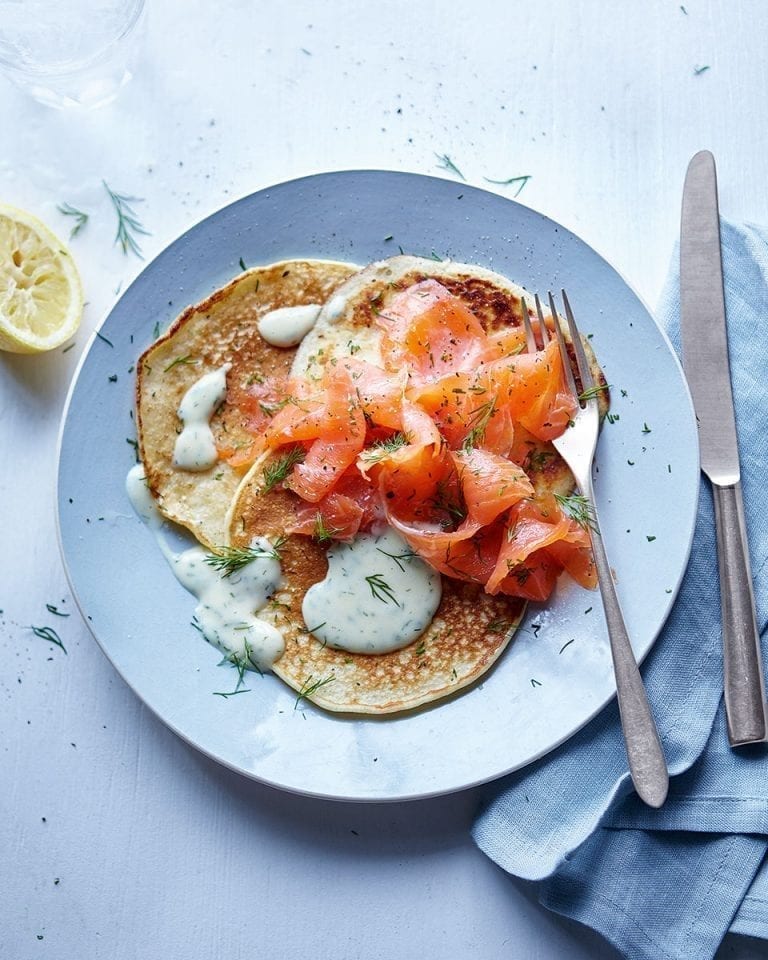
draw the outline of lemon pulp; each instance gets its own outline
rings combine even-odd
[[[49,350],[63,343],[74,334],[81,322],[83,304],[82,287],[76,266],[65,246],[40,220],[24,211],[0,203],[0,349],[20,353],[36,353]]]

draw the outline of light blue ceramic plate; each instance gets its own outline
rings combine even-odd
[[[225,700],[212,692],[232,689],[233,672],[189,624],[195,600],[177,584],[149,533],[132,512],[124,491],[125,475],[134,461],[133,378],[128,372],[151,339],[156,322],[163,328],[187,305],[201,299],[239,272],[240,257],[250,266],[289,257],[309,256],[367,262],[399,252],[447,257],[493,268],[536,292],[566,288],[583,330],[593,334],[593,345],[613,390],[613,411],[620,419],[604,428],[597,459],[596,491],[606,543],[635,650],[640,659],[647,654],[671,608],[690,552],[699,478],[695,417],[681,368],[668,342],[634,292],[598,254],[566,229],[522,205],[456,182],[409,174],[366,171],[324,174],[275,186],[231,204],[190,229],[150,263],[113,309],[100,330],[113,346],[94,336],[72,388],[62,428],[58,488],[60,541],[72,588],[90,629],[122,677],[163,721],[190,744],[239,772],[285,789],[327,797],[360,800],[404,799],[440,794],[498,777],[536,759],[568,738],[606,705],[615,691],[599,595],[564,584],[546,608],[532,609],[517,638],[482,683],[452,700],[414,714],[388,719],[349,719],[327,714],[307,703],[294,710],[295,695],[273,676],[251,678],[251,692]]]

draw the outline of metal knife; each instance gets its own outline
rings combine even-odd
[[[680,251],[681,325],[684,367],[693,398],[698,423],[701,454],[701,469],[711,482],[714,499],[721,598],[725,704],[731,747],[768,740],[768,724],[759,637],[757,628],[740,480],[740,469],[730,373],[722,269],[716,172],[713,154],[703,150],[694,156],[688,167],[683,194]]]

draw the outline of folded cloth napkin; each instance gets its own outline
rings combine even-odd
[[[539,897],[544,906],[595,928],[629,958],[684,960],[713,957],[727,930],[768,939],[768,866],[763,864],[768,846],[768,751],[762,746],[733,751],[728,746],[722,698],[722,658],[718,577],[711,492],[707,482],[702,484],[692,555],[677,602],[642,671],[672,776],[668,801],[659,812],[644,806],[632,789],[615,702],[559,750],[489,789],[490,800],[475,822],[474,837],[480,848],[512,875],[539,882]],[[765,485],[768,434],[768,229],[722,222],[722,245],[731,363],[758,620],[765,657],[768,609],[768,492]],[[679,281],[676,255],[659,309],[660,321],[679,351]]]

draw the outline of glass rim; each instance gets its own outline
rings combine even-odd
[[[12,59],[4,56],[0,47],[0,65],[9,71],[31,77],[42,78],[62,77],[79,72],[93,66],[106,58],[109,51],[117,44],[127,37],[136,27],[145,7],[145,0],[132,0],[132,8],[128,17],[118,34],[112,37],[85,59],[77,62],[75,66],[68,66],[64,63],[59,61],[40,65],[20,65]]]

